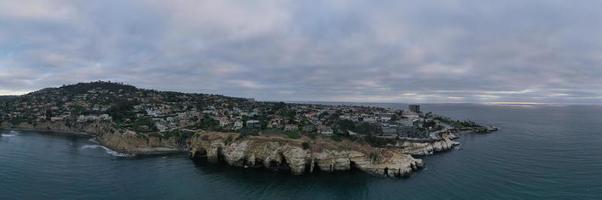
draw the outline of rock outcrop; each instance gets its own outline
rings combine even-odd
[[[430,155],[434,153],[440,152],[447,151],[451,150],[454,146],[459,145],[459,143],[452,140],[458,137],[453,134],[447,134],[442,136],[442,138],[437,140],[431,141],[420,141],[422,142],[414,141],[404,141],[399,143],[398,145],[403,153],[410,154],[415,156],[419,156]]]
[[[132,131],[125,131],[124,133],[118,132],[105,133],[97,136],[97,141],[103,145],[115,151],[138,155],[146,155],[161,154],[172,153],[185,152],[185,144],[181,144],[175,137],[167,138],[163,138],[156,136],[150,136],[138,134]]]
[[[303,148],[303,140],[297,140],[282,138],[268,138],[257,136],[240,137],[237,133],[204,133],[192,138],[191,143],[191,155],[193,159],[205,159],[211,162],[224,162],[232,166],[244,167],[265,168],[276,170],[287,170],[296,175],[313,172],[318,170],[327,172],[357,169],[371,174],[392,177],[406,176],[422,167],[423,163],[421,159],[415,159],[410,155],[401,153],[400,149],[390,148],[375,148],[363,146],[349,147],[342,147],[335,142],[325,145],[319,145]]]

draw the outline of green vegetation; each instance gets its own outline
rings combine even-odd
[[[369,136],[382,134],[382,127],[377,124],[373,123],[362,122],[358,124],[357,124],[355,129],[354,132],[369,135]]]
[[[218,130],[219,128],[219,121],[216,120],[212,117],[208,115],[205,115],[201,120],[200,127],[201,129],[208,130]]]
[[[259,135],[259,130],[256,129],[246,128],[247,127],[240,129],[239,134],[240,132],[241,137],[251,136],[255,136]]]
[[[232,136],[228,136],[224,141],[225,144],[230,144],[233,140],[234,138]]]
[[[297,131],[287,131],[286,134],[288,137],[289,138],[293,139],[297,139],[301,138],[301,136],[299,132]]]
[[[422,127],[426,128],[430,127],[434,127],[433,128],[437,126],[437,123],[435,121],[431,120],[424,120],[422,126]]]
[[[123,100],[119,100],[114,103],[111,106],[107,111],[107,112],[113,119],[116,123],[123,123],[127,120],[129,119],[130,120],[135,118],[135,113],[133,112],[133,108],[136,103],[131,101]]]
[[[148,117],[139,117],[141,118],[136,118],[134,122],[133,121],[132,126],[135,131],[142,132],[153,132],[158,131],[158,130],[154,123],[152,119]]]
[[[480,129],[484,128],[484,127],[472,121],[468,120],[463,121],[457,120],[453,120],[449,118],[441,116],[435,116],[434,119],[437,120],[438,120],[447,124],[449,124],[455,128],[462,129],[468,129],[475,128]]]
[[[386,145],[390,143],[390,140],[382,138],[380,138],[372,136],[369,136],[365,138],[365,141],[372,146],[379,147],[385,146]]]
[[[308,142],[304,142],[302,143],[302,147],[305,151],[306,150],[310,148],[310,144]]]
[[[110,91],[115,91],[130,92],[134,92],[138,90],[136,87],[122,83],[119,83],[107,81],[95,81],[97,82],[84,83],[80,83],[72,85],[64,85],[60,88],[65,94],[65,96],[68,96],[80,94],[96,88],[101,88],[106,89]]]
[[[367,135],[377,135],[382,133],[382,127],[377,124],[373,123],[363,122],[354,122],[350,120],[346,119],[342,119],[344,120],[339,120],[335,122],[334,128],[336,133],[344,135],[349,131],[352,131],[356,133],[359,133]]]
[[[347,130],[355,131],[356,127],[355,128],[355,124],[353,121],[346,119],[342,119],[344,120],[340,120],[336,121],[335,128],[335,129],[339,130],[339,132],[343,133],[349,131]]]
[[[340,134],[336,134],[332,136],[331,139],[338,142],[342,141],[342,136]]]
[[[26,123],[32,120],[22,117],[18,117],[16,118],[11,118],[8,122],[15,125],[22,123],[26,122],[24,123]]]

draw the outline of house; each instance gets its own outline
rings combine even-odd
[[[261,124],[259,120],[247,120],[246,123],[246,127],[249,128],[261,128]]]
[[[364,117],[362,121],[366,122],[373,123],[377,121],[378,120],[374,117],[368,116],[370,117]]]
[[[63,116],[59,116],[55,117],[51,117],[50,120],[51,121],[55,122],[56,121],[61,121],[65,119],[65,117]]]
[[[111,120],[112,120],[112,117],[110,115],[106,114],[101,114],[98,118],[101,120],[108,120],[106,121]]]
[[[283,120],[280,118],[273,118],[275,119],[271,119],[267,126],[269,127],[267,128],[282,128]]]
[[[406,118],[402,118],[402,119],[397,120],[397,124],[398,123],[402,126],[413,126],[413,119]]]
[[[348,130],[348,134],[351,136],[356,136],[359,134],[350,130]]]
[[[419,114],[415,112],[411,111],[404,111],[402,114],[403,117],[408,118],[412,120],[415,119],[420,118]]]
[[[229,125],[230,124],[230,120],[229,122],[228,118],[224,117],[219,117],[221,118],[218,118],[220,128],[221,127],[225,127]]]
[[[108,120],[106,121],[113,119],[107,114],[103,114],[101,115],[79,115],[76,121],[79,123],[84,122],[94,121],[101,120]]]
[[[304,125],[302,128],[303,131],[306,132],[314,132],[315,130],[315,126],[311,124],[306,124],[308,125]]]
[[[293,124],[286,124],[284,128],[285,131],[294,131],[298,130],[298,126]]]
[[[320,133],[320,134],[328,136],[333,135],[333,129],[327,126],[323,126],[323,125],[318,127],[318,133]]]
[[[395,138],[398,134],[397,128],[395,127],[382,127],[383,134],[381,135],[386,136],[395,136]]]
[[[239,120],[238,120],[234,122],[233,130],[238,130],[242,128],[243,128],[243,122]]]

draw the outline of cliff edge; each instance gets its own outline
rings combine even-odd
[[[336,171],[344,171],[356,169],[375,175],[394,177],[408,176],[413,172],[423,167],[423,160],[414,158],[408,154],[404,154],[397,148],[378,148],[348,142],[330,142],[326,140],[311,140],[256,136],[241,137],[238,133],[231,133],[205,132],[196,135],[191,139],[190,152],[193,159],[206,160],[213,163],[222,162],[232,166],[242,167],[265,168],[276,170],[285,170],[297,175],[319,171],[331,172]]]

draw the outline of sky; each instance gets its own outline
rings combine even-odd
[[[356,102],[447,103],[530,102],[573,104],[602,104],[602,1],[596,0],[494,0],[379,0],[375,1],[335,0],[214,0],[210,1],[200,0],[1,0],[0,5],[0,95],[22,94],[44,88],[98,80],[122,82],[149,89],[219,94],[273,101],[333,101]]]

